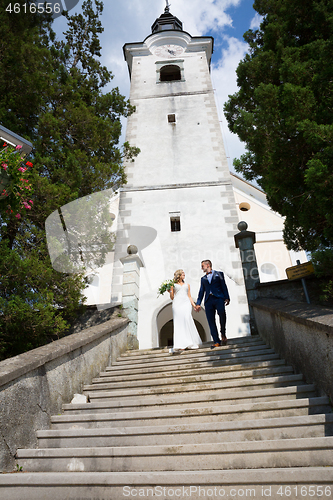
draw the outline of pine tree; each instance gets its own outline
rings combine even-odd
[[[129,115],[134,109],[117,88],[103,94],[103,90],[113,77],[110,71],[99,62],[100,50],[99,34],[103,31],[99,18],[104,7],[101,1],[86,0],[82,5],[82,14],[66,15],[68,27],[63,40],[56,40],[50,16],[34,14],[16,15],[5,13],[5,2],[1,0],[0,20],[4,35],[0,43],[0,123],[33,143],[31,179],[33,186],[33,208],[18,219],[6,213],[6,202],[0,201],[1,254],[0,269],[0,358],[14,355],[42,344],[50,339],[62,336],[68,327],[68,318],[77,312],[83,302],[82,293],[86,285],[82,270],[75,273],[62,273],[52,267],[46,239],[45,222],[50,215],[77,199],[112,188],[116,189],[126,181],[123,164],[124,159],[129,160],[140,151],[126,143],[121,149],[119,142],[121,127],[120,119]],[[103,249],[98,252],[89,252],[92,265],[100,265],[113,244],[109,232],[104,230],[112,223],[105,201],[104,205],[93,211]]]
[[[256,0],[253,7],[263,18],[260,29],[248,32],[243,36],[249,45],[249,52],[240,63],[237,70],[239,91],[230,97],[224,107],[230,130],[238,135],[246,144],[248,152],[234,162],[235,168],[249,180],[255,179],[267,194],[267,198],[271,208],[285,217],[284,239],[289,249],[297,250],[301,248],[311,251],[321,246],[333,245],[333,213],[331,209],[331,200],[333,196],[333,69],[332,63],[333,51],[333,0]]]

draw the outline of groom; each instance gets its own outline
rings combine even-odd
[[[195,309],[198,313],[201,309],[201,302],[205,293],[205,310],[210,329],[211,335],[213,339],[212,349],[221,345],[221,342],[219,338],[215,319],[216,311],[218,314],[220,319],[222,343],[224,346],[227,342],[225,331],[226,320],[225,305],[230,304],[230,299],[223,272],[216,271],[212,269],[212,264],[210,260],[203,260],[201,263],[201,267],[205,275],[201,279],[201,284]]]

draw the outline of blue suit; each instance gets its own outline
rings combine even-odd
[[[221,342],[219,338],[215,318],[216,311],[218,314],[220,319],[221,329],[221,336],[225,338],[225,327],[226,323],[225,302],[226,299],[230,300],[228,290],[224,278],[223,272],[212,270],[212,279],[210,284],[206,274],[201,279],[201,285],[196,304],[200,305],[205,294],[205,298],[204,302],[206,315],[214,343],[219,343]]]

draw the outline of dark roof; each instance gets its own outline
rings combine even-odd
[[[164,12],[160,17],[156,19],[151,28],[152,29],[152,33],[154,33],[165,30],[178,30],[182,31],[182,22],[176,17],[171,14],[169,10],[169,6],[167,5]]]

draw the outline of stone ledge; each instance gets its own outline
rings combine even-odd
[[[301,323],[301,324],[314,327],[317,329],[324,331],[329,335],[333,335],[333,309],[323,307],[300,302],[295,302],[278,299],[258,299],[250,303],[252,307],[278,314],[281,316],[291,319],[295,322]]]
[[[71,352],[76,349],[80,348],[114,331],[114,334],[120,328],[128,324],[129,320],[126,318],[120,318],[116,317],[104,323],[86,329],[27,352],[0,362],[0,387],[25,374],[63,355]]]
[[[137,186],[130,186],[126,185],[126,187],[121,188],[121,193],[127,193],[135,191],[150,191],[154,190],[177,189],[192,188],[203,187],[201,188],[210,187],[218,187],[231,185],[230,179],[223,179],[216,181],[206,181],[190,183],[171,184],[167,185]]]

